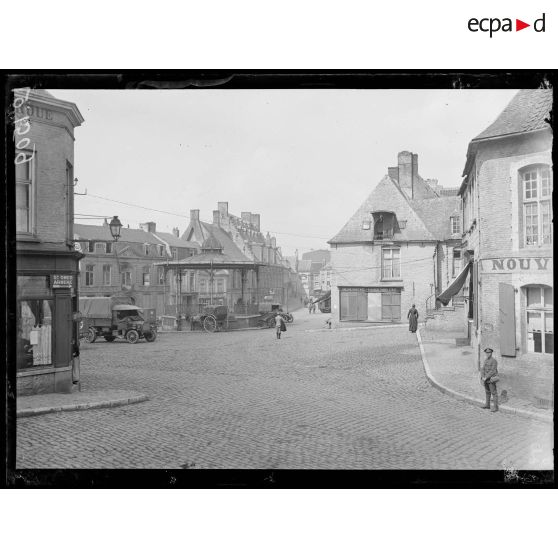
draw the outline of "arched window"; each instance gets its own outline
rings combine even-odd
[[[522,243],[525,248],[552,244],[552,206],[551,202],[552,186],[552,175],[548,165],[533,165],[520,170],[520,179],[519,183],[521,204],[520,211],[520,217],[522,224]]]

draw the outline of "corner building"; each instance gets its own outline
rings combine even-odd
[[[436,180],[423,180],[418,173],[418,155],[406,151],[398,153],[398,166],[388,168],[388,172],[374,188],[368,197],[336,236],[331,239],[331,307],[333,325],[343,322],[400,322],[406,319],[408,309],[414,303],[423,318],[426,313],[427,306],[434,303],[435,296],[445,288],[459,273],[461,264],[460,239],[460,204],[455,190],[438,188]]]
[[[553,292],[552,133],[548,123],[552,106],[552,90],[521,90],[492,124],[470,142],[464,172],[464,179],[459,193],[462,198],[464,227],[462,247],[466,259],[474,263],[469,296],[470,341],[479,364],[482,360],[482,351],[487,347],[493,348],[497,357],[502,357],[502,365],[511,371],[515,368],[536,372],[553,367]]]
[[[75,250],[73,241],[74,129],[85,121],[75,104],[57,99],[45,91],[16,90],[15,116],[16,122],[16,156],[15,165],[17,302],[16,306],[17,328],[17,395],[57,392],[71,392],[73,383],[79,379],[72,376],[73,350],[77,344],[78,279],[80,254]],[[29,138],[29,142],[19,140]]]

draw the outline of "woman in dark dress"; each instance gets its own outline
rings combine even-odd
[[[412,307],[409,309],[407,317],[409,322],[409,331],[413,332],[413,333],[417,331],[419,313],[415,307],[415,304],[412,304]]]

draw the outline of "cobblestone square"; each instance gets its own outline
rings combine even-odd
[[[273,329],[237,331],[217,333],[162,333],[155,343],[98,342],[82,345],[82,390],[123,389],[147,393],[149,401],[122,407],[56,413],[17,419],[17,468],[167,468],[236,469],[552,469],[552,425],[502,413],[490,413],[465,402],[454,400],[433,388],[426,379],[416,337],[404,326],[370,328],[328,329],[323,326],[326,316],[299,311],[281,340],[277,340]]]

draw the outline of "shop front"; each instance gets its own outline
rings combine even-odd
[[[402,287],[373,286],[367,287],[347,287],[339,286],[340,317],[340,321],[401,322],[401,297]]]
[[[17,391],[18,395],[58,392],[71,392],[73,384],[79,382],[79,369],[74,365],[74,358],[78,353],[78,333],[79,321],[77,293],[78,253],[47,254],[30,252],[24,255],[18,253],[16,319],[17,323]]]
[[[493,343],[499,350],[500,355],[506,357],[518,357],[530,355],[553,355],[554,349],[552,257],[501,257],[481,260],[481,327],[484,344]]]

